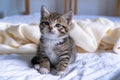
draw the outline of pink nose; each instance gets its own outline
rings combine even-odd
[[[48,32],[50,33],[54,33],[53,29],[49,29]]]
[[[50,29],[49,32],[52,32]]]
[[[48,27],[49,31],[52,31],[53,28],[52,27]]]

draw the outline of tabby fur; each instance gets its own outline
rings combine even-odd
[[[41,8],[41,13],[40,26],[39,24],[41,35],[42,33],[40,40],[37,50],[37,52],[36,56],[32,59],[32,63],[35,69],[37,69],[41,74],[45,74],[50,72],[52,66],[53,67],[55,68],[57,72],[56,71],[56,75],[61,75],[65,74],[65,71],[69,64],[73,62],[74,62],[75,58],[76,49],[75,46],[74,40],[70,37],[68,33],[69,33],[72,17],[72,11],[71,11],[67,13],[62,15],[58,13],[50,13],[43,5]]]

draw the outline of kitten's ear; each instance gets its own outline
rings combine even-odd
[[[68,24],[71,24],[72,19],[73,15],[73,13],[74,12],[70,11],[63,15],[63,16],[67,21]]]
[[[43,6],[41,6],[41,17],[45,17],[50,15],[50,12]]]

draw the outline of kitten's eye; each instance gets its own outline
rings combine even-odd
[[[56,24],[55,26],[59,28],[60,26],[61,28],[61,24]]]
[[[45,21],[40,24],[46,25],[49,25],[49,22]]]

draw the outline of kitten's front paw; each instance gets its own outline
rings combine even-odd
[[[46,74],[50,72],[47,68],[40,68],[39,71],[41,74]]]
[[[59,71],[55,74],[58,76],[64,75],[65,73],[65,71]]]

